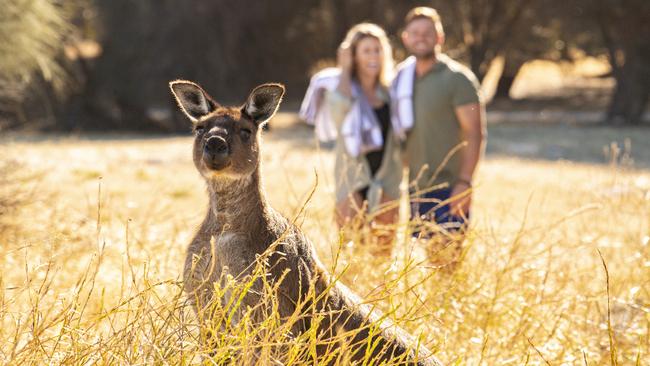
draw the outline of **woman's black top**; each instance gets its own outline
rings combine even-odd
[[[378,122],[380,123],[381,129],[384,145],[381,150],[370,152],[366,154],[366,158],[369,164],[370,170],[373,177],[379,169],[381,165],[388,134],[390,127],[390,112],[388,103],[386,103],[378,108],[373,109],[377,118]]]

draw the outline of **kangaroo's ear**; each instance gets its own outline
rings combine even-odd
[[[198,121],[203,116],[217,109],[220,106],[197,84],[189,81],[181,80],[177,80],[169,83],[170,89],[183,113],[193,122]]]
[[[254,89],[249,96],[247,101],[242,108],[242,112],[249,116],[258,124],[260,124],[270,119],[276,112],[284,94],[285,90],[284,86],[280,84],[269,83],[258,86]]]

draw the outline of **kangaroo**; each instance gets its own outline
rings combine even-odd
[[[192,123],[195,136],[193,147],[193,161],[199,173],[206,180],[209,199],[208,212],[188,248],[184,271],[184,289],[192,306],[197,313],[212,301],[224,301],[213,297],[214,283],[220,281],[224,272],[236,279],[249,274],[256,260],[272,246],[272,252],[268,258],[266,278],[272,282],[277,281],[278,310],[282,318],[290,316],[312,287],[317,295],[324,294],[322,303],[315,305],[334,314],[318,324],[320,331],[330,333],[359,330],[350,344],[355,346],[351,360],[362,360],[367,352],[373,352],[372,356],[384,361],[400,357],[408,359],[406,364],[419,365],[442,365],[439,361],[410,335],[386,319],[380,322],[381,314],[369,306],[339,281],[333,281],[318,258],[313,246],[300,229],[270,207],[265,198],[260,175],[260,129],[277,111],[285,90],[283,85],[270,83],[254,88],[242,106],[232,107],[221,106],[198,85],[190,81],[178,80],[170,83],[170,88],[181,110]],[[306,311],[302,322],[294,326],[292,333],[296,334],[310,330],[310,313]],[[252,306],[259,304],[258,291],[248,291],[243,300],[244,304]],[[368,338],[379,346],[366,352]],[[369,325],[379,323],[379,332],[369,332]]]

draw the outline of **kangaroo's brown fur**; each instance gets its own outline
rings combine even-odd
[[[279,285],[277,297],[281,317],[289,317],[311,289],[318,294],[327,293],[319,307],[333,314],[319,325],[323,332],[362,329],[354,336],[353,344],[361,343],[351,358],[358,359],[364,356],[369,323],[380,319],[380,313],[361,303],[359,298],[338,281],[332,285],[329,275],[320,262],[311,243],[298,228],[270,207],[265,198],[260,180],[259,159],[260,130],[262,124],[273,116],[285,91],[281,84],[264,84],[254,89],[242,107],[221,107],[198,85],[188,81],[175,81],[169,84],[181,109],[193,123],[196,135],[193,153],[194,164],[207,183],[210,202],[206,216],[188,248],[184,273],[184,287],[197,313],[212,301],[214,283],[220,281],[224,272],[238,279],[250,274],[258,257],[275,244],[274,249],[268,258],[268,281],[278,281],[285,276]],[[402,329],[384,319],[380,326],[381,332],[372,337],[380,343],[374,352],[380,352],[377,357],[385,360],[407,353],[411,364],[426,365],[440,365],[439,361]],[[248,292],[243,303],[252,307],[259,304],[261,290]],[[306,321],[295,324],[293,334],[304,332],[310,327],[309,316],[306,311]]]

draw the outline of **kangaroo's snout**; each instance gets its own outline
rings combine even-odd
[[[219,136],[212,136],[206,140],[203,151],[203,157],[204,161],[209,168],[217,170],[223,168],[227,166],[229,162],[230,153],[230,149],[227,141],[223,137]]]
[[[204,151],[211,154],[221,155],[222,154],[227,156],[229,153],[229,149],[228,144],[224,138],[220,136],[211,136],[206,142],[205,146]]]

